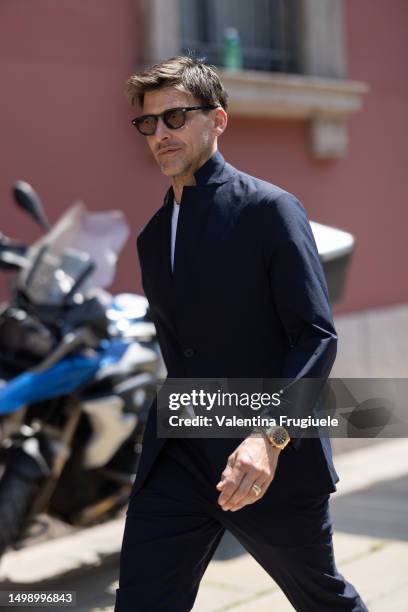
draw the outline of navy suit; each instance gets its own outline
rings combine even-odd
[[[173,273],[170,256],[171,217],[174,194],[170,187],[163,205],[139,234],[137,244],[145,293],[148,299],[169,378],[277,378],[328,377],[335,358],[337,338],[333,324],[325,280],[311,229],[303,206],[293,195],[279,187],[250,176],[233,168],[218,152],[195,173],[196,185],[184,187],[178,222]],[[330,441],[326,438],[295,438],[279,456],[275,477],[263,498],[236,512],[223,512],[217,503],[219,493],[215,487],[230,455],[242,439],[166,439],[156,437],[157,416],[155,403],[149,414],[140,463],[129,504],[122,550],[120,580],[115,611],[186,612],[192,608],[199,582],[225,528],[230,530],[279,584],[297,610],[366,610],[354,588],[336,570],[331,544],[332,527],[327,502],[339,479],[332,462]],[[147,581],[138,579],[138,570],[146,576],[146,562],[166,568],[160,574],[149,568]],[[304,569],[313,557],[315,568]],[[144,602],[132,608],[132,601]]]

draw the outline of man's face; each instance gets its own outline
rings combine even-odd
[[[215,124],[214,110],[207,111],[195,111],[187,112],[185,124],[181,128],[173,129],[167,127],[160,118],[154,135],[146,136],[147,141],[153,155],[161,170],[167,176],[176,177],[194,173],[211,154],[214,149],[218,133]],[[180,107],[198,106],[204,104],[191,94],[179,90],[174,87],[168,87],[145,93],[142,114],[159,114],[168,109]]]

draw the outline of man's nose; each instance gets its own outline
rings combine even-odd
[[[165,140],[169,138],[170,137],[169,130],[169,129],[165,124],[162,117],[159,117],[157,124],[156,129],[155,135],[158,140]]]

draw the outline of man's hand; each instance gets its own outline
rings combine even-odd
[[[221,493],[217,501],[223,510],[237,511],[248,504],[254,503],[263,496],[273,479],[276,469],[279,455],[281,450],[273,446],[262,436],[248,436],[228,458],[227,466],[222,473],[222,478],[216,486]],[[252,487],[255,483],[262,489],[258,497]]]

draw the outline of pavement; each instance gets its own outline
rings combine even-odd
[[[370,445],[337,456],[335,462],[340,478],[337,492],[331,496],[331,511],[335,529],[334,538],[336,561],[340,571],[356,586],[366,602],[370,612],[406,612],[408,608],[408,439],[372,440]],[[123,515],[108,523],[15,551],[11,551],[4,556],[0,567],[1,589],[50,590],[72,589],[77,591],[77,604],[75,608],[78,612],[113,612],[118,573],[118,558],[125,519]],[[226,534],[204,576],[193,612],[221,612],[229,610],[236,612],[285,612],[293,609],[275,583],[230,534]]]

